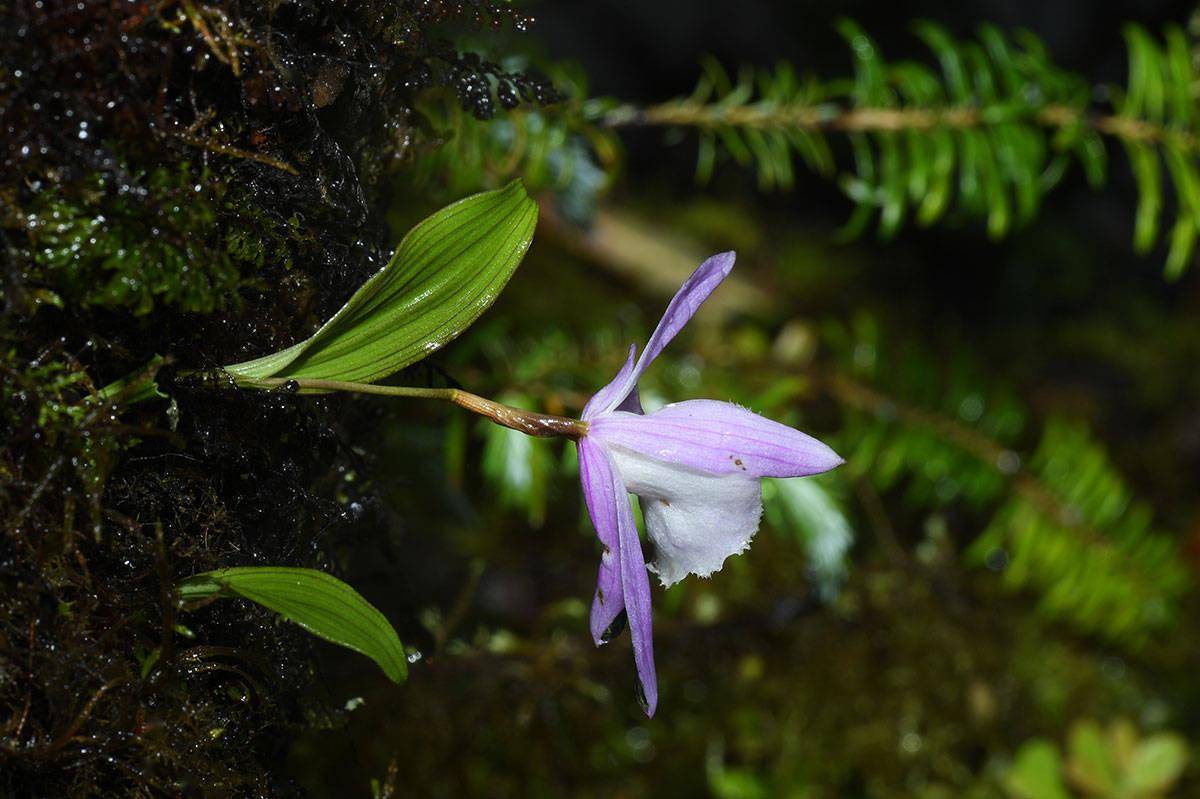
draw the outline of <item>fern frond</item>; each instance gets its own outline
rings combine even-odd
[[[1098,443],[1084,428],[1052,420],[1044,425],[1040,446],[1027,460],[1018,453],[1027,415],[1014,398],[983,382],[964,360],[945,368],[916,353],[891,348],[885,353],[869,320],[860,320],[854,332],[833,329],[828,336],[842,364],[824,379],[825,387],[846,411],[840,447],[851,469],[881,491],[902,491],[913,506],[924,509],[961,508],[982,519],[981,532],[967,550],[968,562],[1003,569],[1005,586],[1039,593],[1041,609],[1046,615],[1135,650],[1174,620],[1191,579],[1179,561],[1176,540],[1152,527],[1150,509],[1137,501]]]
[[[1196,162],[1200,116],[1197,112],[1196,97],[1197,77],[1185,35],[1178,27],[1170,27],[1161,46],[1142,28],[1130,24],[1125,31],[1129,60],[1128,89],[1115,100],[1117,116],[1105,122],[1107,130],[1121,139],[1131,163],[1139,192],[1139,201],[1134,245],[1140,253],[1149,250],[1158,238],[1163,196],[1162,164],[1166,166],[1176,199],[1176,219],[1171,235],[1166,270],[1169,277],[1177,277],[1188,264],[1200,231],[1200,169]]]
[[[980,564],[993,558],[994,553],[1003,553],[1005,584],[1015,588],[1032,588],[1041,592],[1041,608],[1051,616],[1069,619],[1085,630],[1138,645],[1171,621],[1189,580],[1173,539],[1153,529],[1151,509],[1137,502],[1100,447],[1083,427],[1054,419],[1046,425],[1040,446],[1027,466],[1039,489],[1016,492],[998,511],[983,534],[973,545],[967,557]]]
[[[1028,413],[1008,390],[982,378],[976,365],[963,355],[940,360],[918,347],[889,343],[873,318],[861,315],[851,326],[828,325],[822,337],[836,355],[837,367],[824,380],[825,387],[847,411],[839,445],[850,470],[867,479],[881,492],[902,490],[912,506],[936,510],[958,503],[983,511],[1005,497],[1020,461],[1016,448],[1027,424]]]
[[[558,106],[539,108],[517,108],[483,121],[465,110],[450,90],[431,90],[420,97],[416,105],[428,137],[436,145],[417,155],[408,176],[420,187],[439,196],[453,197],[503,185],[516,176],[522,178],[531,192],[553,191],[563,214],[580,221],[590,218],[598,196],[608,187],[617,167],[619,148],[615,135],[591,122],[592,113],[585,105],[582,79],[560,68],[554,71],[554,83],[564,97]]]
[[[603,117],[607,126],[644,125],[696,130],[699,136],[697,176],[707,181],[722,157],[755,170],[762,189],[790,189],[795,183],[793,164],[797,159],[817,175],[834,177],[856,207],[845,228],[846,236],[860,235],[875,219],[881,236],[890,238],[909,220],[926,227],[949,217],[984,219],[989,236],[999,238],[1036,217],[1043,199],[1071,165],[1078,165],[1093,188],[1105,184],[1108,167],[1105,137],[1119,142],[1126,151],[1139,191],[1134,247],[1142,253],[1157,243],[1166,187],[1172,188],[1177,212],[1166,264],[1167,277],[1176,278],[1189,262],[1200,227],[1200,118],[1196,105],[1197,76],[1183,32],[1170,27],[1161,45],[1141,27],[1130,25],[1126,31],[1130,60],[1128,90],[1109,89],[1112,107],[1092,107],[1093,88],[1083,77],[1054,65],[1040,39],[1025,30],[1007,34],[985,25],[973,39],[956,39],[935,23],[919,22],[913,30],[928,48],[937,66],[915,61],[887,62],[869,36],[851,20],[837,24],[852,53],[854,69],[851,79],[800,78],[787,63],[768,71],[743,67],[733,79],[711,59],[704,64],[701,79],[692,95],[645,108],[615,106]],[[841,168],[830,139],[845,138]]]

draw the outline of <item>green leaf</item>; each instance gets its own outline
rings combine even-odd
[[[166,363],[166,359],[156,354],[145,366],[99,389],[97,393],[101,400],[127,406],[154,399],[167,398],[158,385],[156,379],[157,374]]]
[[[764,511],[772,526],[795,536],[804,547],[811,571],[818,584],[819,590],[824,599],[834,599],[847,571],[847,554],[854,540],[854,532],[841,506],[824,480],[811,478],[801,479],[769,479],[763,481]]]
[[[550,447],[522,433],[493,423],[487,420],[481,420],[481,431],[485,441],[481,458],[483,474],[495,489],[502,504],[508,507],[524,511],[532,527],[541,527],[545,518],[547,500],[548,478],[552,471]],[[505,394],[498,400],[507,405],[527,410],[533,410],[531,398],[517,394]]]
[[[1069,749],[1068,774],[1072,782],[1084,791],[1105,796],[1115,794],[1119,784],[1118,768],[1113,760],[1100,728],[1093,721],[1080,721],[1073,726],[1070,732],[1068,745]]]
[[[464,331],[491,305],[522,259],[531,242],[537,217],[537,206],[518,179],[502,189],[477,194],[447,206],[417,225],[406,235],[388,265],[373,276],[312,337],[282,351],[224,368],[236,381],[249,383],[266,378],[336,380],[368,383],[379,380],[431,354]]]
[[[226,595],[240,596],[268,608],[323,639],[358,652],[374,660],[394,683],[402,683],[407,677],[407,662],[402,643],[394,629],[381,612],[347,584],[325,573],[312,569],[285,567],[234,567],[195,575],[186,579],[177,586],[179,597],[186,602]]]
[[[1187,743],[1176,734],[1157,734],[1143,741],[1136,747],[1126,778],[1126,786],[1130,796],[1139,796],[1159,794],[1167,791],[1181,775],[1188,758]]]
[[[1061,774],[1062,769],[1060,756],[1056,746],[1044,740],[1034,740],[1023,745],[1004,781],[1007,792],[1015,799],[1069,799],[1070,795],[1063,784]]]

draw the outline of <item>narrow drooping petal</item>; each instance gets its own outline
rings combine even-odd
[[[604,548],[602,555],[590,617],[590,630],[597,646],[606,642],[605,634],[625,609],[619,556],[620,545],[618,505],[629,505],[626,493],[607,456],[600,447],[585,438],[578,443],[580,477],[586,503],[592,523]]]
[[[719,570],[727,557],[745,551],[758,527],[762,511],[760,480],[742,473],[714,474],[676,463],[656,459],[622,447],[606,447],[627,490],[639,496],[648,536],[656,550],[650,569],[658,574],[664,586],[670,586],[690,574],[706,577]]]
[[[683,284],[672,300],[634,367],[627,373],[624,368],[615,380],[599,392],[588,404],[583,419],[589,420],[589,410],[593,416],[613,411],[635,387],[642,373],[692,317],[700,306],[728,275],[733,267],[735,259],[735,252],[725,252],[713,256],[704,261]],[[601,392],[605,393],[604,402],[597,402]]]
[[[608,411],[622,403],[630,393],[636,385],[636,379],[631,383],[629,379],[633,373],[637,351],[637,345],[630,345],[629,353],[625,363],[612,381],[596,392],[585,406],[581,417],[582,421],[588,421],[595,416]]]
[[[658,692],[653,650],[652,613],[649,579],[636,525],[628,498],[624,496],[624,501],[617,502],[617,514],[620,545],[619,559],[624,598],[636,666],[645,712],[652,717],[657,706]],[[624,489],[619,480],[615,483],[615,490],[619,493]]]
[[[668,405],[648,415],[616,412],[598,418],[589,424],[589,438],[604,446],[619,446],[656,459],[718,474],[740,474],[752,477],[784,477],[807,476],[827,471],[841,464],[844,460],[825,444],[799,431],[763,417],[734,404],[712,400],[693,400]]]

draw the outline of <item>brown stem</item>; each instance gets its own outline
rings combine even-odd
[[[726,107],[689,101],[663,103],[647,107],[621,106],[604,117],[603,124],[611,128],[630,126],[694,127],[704,129],[735,127],[769,130],[787,129],[813,131],[868,132],[882,131],[925,130],[938,127],[973,128],[986,126],[989,122],[979,109],[970,107],[918,108],[844,108],[833,104],[793,107],[770,107],[747,105]],[[1030,115],[1033,122],[1046,127],[1063,128],[1083,123],[1101,133],[1127,141],[1158,143],[1168,142],[1192,151],[1200,150],[1200,141],[1192,133],[1125,116],[1091,114],[1069,106],[1053,105],[1041,109]]]
[[[119,677],[101,686],[91,697],[74,720],[60,736],[53,741],[17,752],[9,752],[9,754],[18,754],[30,758],[43,758],[51,755],[59,751],[70,742],[90,716],[96,705],[106,693],[128,681],[129,677]]]
[[[562,437],[577,441],[587,434],[588,424],[579,420],[527,411],[504,405],[464,391],[454,389],[454,396],[449,400],[456,404],[475,413],[486,416],[498,424],[524,433],[531,436],[546,438]]]
[[[221,155],[253,161],[264,164],[293,175],[300,175],[299,171],[292,165],[280,159],[260,153],[249,151],[223,144],[198,136],[188,134],[184,132],[172,132],[171,135],[187,144]]]

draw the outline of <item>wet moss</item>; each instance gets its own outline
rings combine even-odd
[[[428,85],[452,86],[473,114],[554,97],[548,83],[461,53],[445,37],[462,27],[527,26],[521,13],[483,2],[137,2],[21,0],[0,10],[0,519],[0,795],[293,795],[299,791],[277,775],[292,730],[336,723],[339,714],[316,687],[314,645],[305,633],[246,603],[218,602],[181,617],[170,590],[179,578],[218,566],[265,563],[339,570],[335,556],[362,507],[370,505],[370,454],[350,448],[348,430],[370,428],[363,406],[281,394],[240,394],[197,384],[166,367],[158,379],[171,398],[119,414],[95,398],[95,389],[160,355],[180,367],[212,366],[275,349],[307,334],[384,261],[393,242],[385,221],[393,180],[423,134],[411,107],[416,92]]]
[[[22,221],[29,238],[31,262],[42,272],[29,275],[30,282],[69,293],[64,297],[44,293],[55,304],[88,305],[127,309],[138,315],[150,313],[158,302],[173,305],[185,311],[209,312],[232,297],[242,281],[237,262],[263,263],[262,248],[243,244],[243,237],[231,232],[231,247],[212,240],[217,221],[217,206],[206,190],[204,176],[192,177],[186,168],[177,171],[161,168],[114,191],[103,175],[92,176],[82,188],[57,186],[36,196]],[[81,204],[66,200],[72,194]]]

